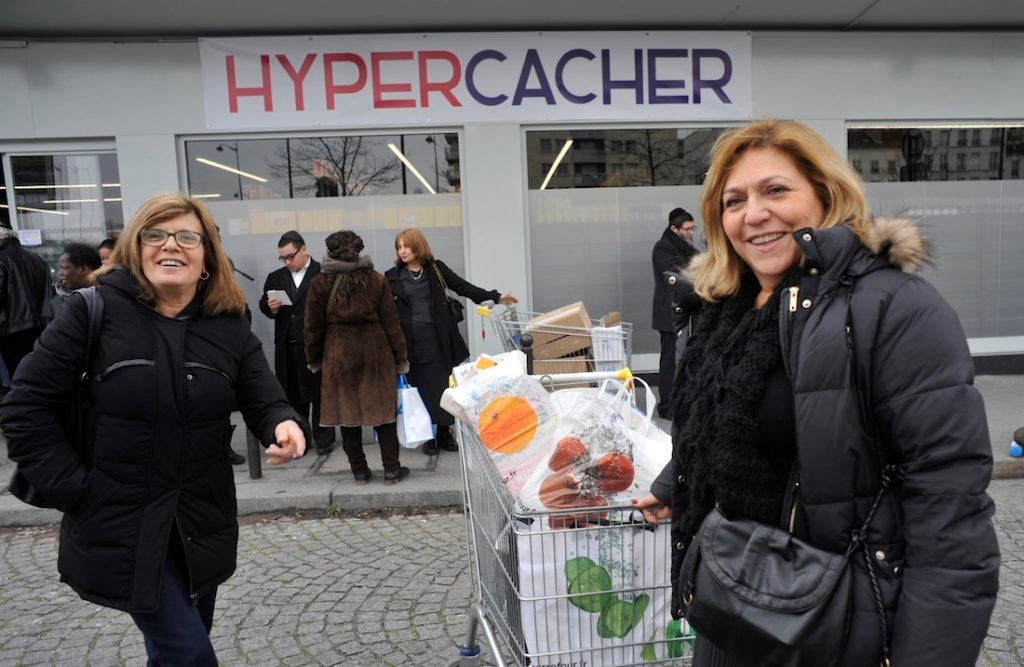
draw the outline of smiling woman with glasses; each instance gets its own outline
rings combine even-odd
[[[212,625],[217,588],[235,571],[238,530],[233,474],[228,455],[232,410],[241,410],[247,426],[267,447],[268,463],[287,463],[305,452],[304,421],[288,403],[245,316],[245,302],[208,210],[199,200],[171,193],[145,201],[119,238],[108,263],[97,272],[97,297],[103,305],[101,326],[92,357],[87,362],[89,315],[84,297],[74,294],[40,338],[40,346],[20,365],[0,412],[9,455],[30,480],[65,516],[59,544],[59,574],[83,599],[130,613],[142,633],[150,663],[214,666],[219,664],[208,635]],[[83,376],[91,404],[84,418],[89,436],[78,452],[58,424]]]

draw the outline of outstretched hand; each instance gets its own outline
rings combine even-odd
[[[503,305],[506,305],[518,303],[518,299],[511,292],[507,292],[502,294],[498,302]]]
[[[304,455],[306,448],[305,436],[299,424],[293,420],[285,420],[276,425],[275,432],[275,442],[267,447],[267,463],[273,465],[281,465],[289,462]]]
[[[664,504],[650,493],[643,497],[638,499],[632,499],[631,503],[635,509],[641,510],[645,520],[649,523],[655,524],[671,518],[671,508]]]

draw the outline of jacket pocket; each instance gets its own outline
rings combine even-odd
[[[86,483],[87,491],[83,498],[76,503],[67,513],[71,521],[71,535],[78,535],[82,529],[96,513],[100,511],[106,504],[120,489],[121,485],[98,469],[95,468],[89,472]]]

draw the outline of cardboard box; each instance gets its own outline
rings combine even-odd
[[[535,359],[555,359],[578,352],[591,346],[590,333],[591,321],[583,302],[576,302],[534,317],[525,324],[524,331],[534,338],[533,347]]]
[[[558,359],[534,360],[533,371],[534,374],[556,374],[567,373],[588,372],[593,370],[592,365],[586,357],[571,358]]]

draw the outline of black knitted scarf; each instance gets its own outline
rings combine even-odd
[[[787,479],[774,470],[768,459],[758,454],[759,433],[757,407],[763,396],[767,378],[782,362],[779,334],[780,293],[795,281],[795,276],[782,281],[762,308],[753,309],[760,287],[752,274],[743,278],[738,294],[716,303],[703,305],[679,367],[673,393],[673,432],[674,454],[681,463],[689,490],[690,500],[682,525],[684,535],[692,536],[717,500],[725,508],[748,518],[776,525],[780,518]]]

